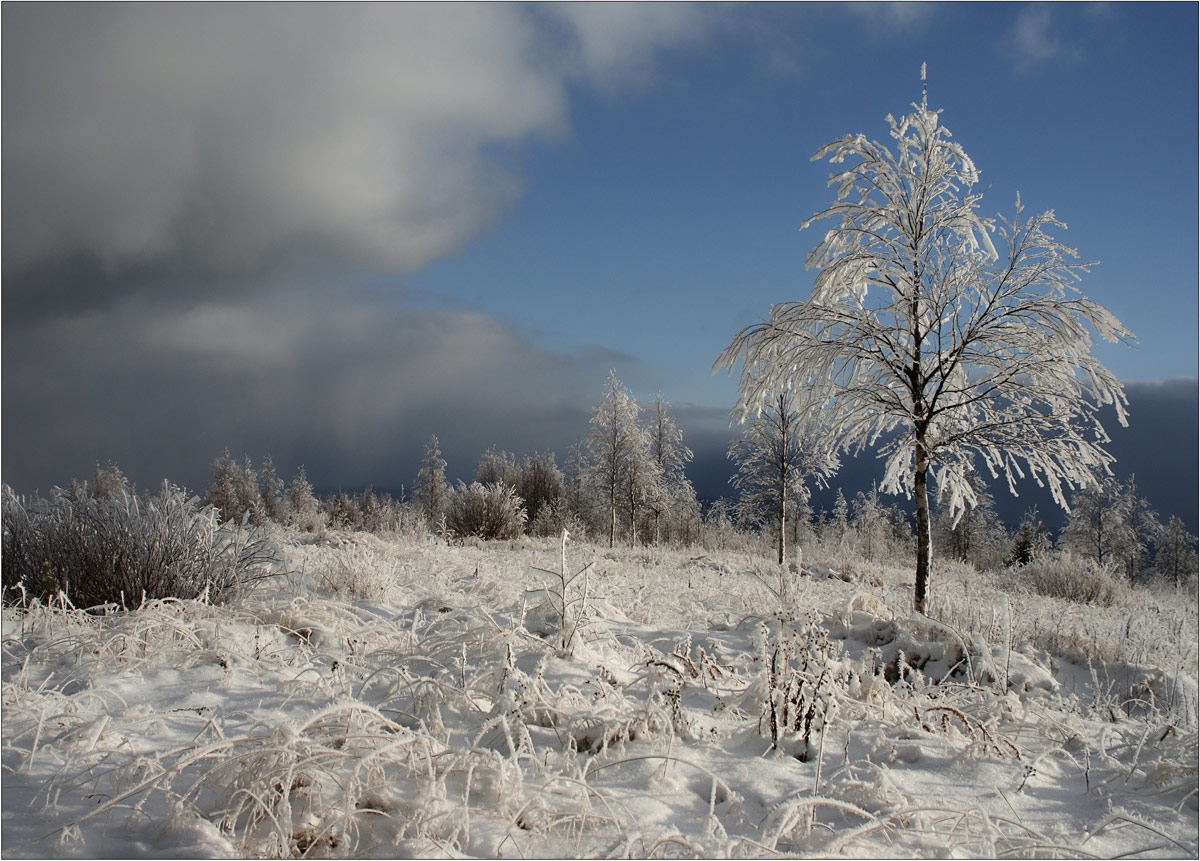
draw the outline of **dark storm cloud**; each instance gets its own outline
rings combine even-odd
[[[1101,422],[1112,439],[1106,448],[1115,459],[1112,469],[1114,476],[1123,482],[1134,475],[1139,493],[1159,514],[1164,523],[1174,514],[1187,522],[1194,533],[1200,530],[1200,382],[1195,378],[1179,378],[1160,381],[1135,381],[1124,384],[1129,404],[1129,427],[1121,428],[1111,409],[1100,412]],[[1067,514],[1054,503],[1049,491],[1026,479],[1018,483],[1019,496],[1013,497],[1002,480],[990,482],[997,512],[1009,523],[1016,525],[1029,508],[1036,505],[1041,520],[1055,532],[1066,522]]]
[[[1130,428],[1121,428],[1115,421],[1105,423],[1113,442],[1108,448],[1116,459],[1113,472],[1122,478],[1135,475],[1140,495],[1149,500],[1166,521],[1172,513],[1189,523],[1192,532],[1200,532],[1200,390],[1200,382],[1195,378],[1181,378],[1162,381],[1126,383],[1126,392],[1130,402]]]
[[[208,462],[225,446],[258,459],[268,453],[287,471],[304,462],[317,483],[390,486],[411,484],[420,450],[431,434],[438,435],[448,456],[469,474],[480,451],[489,443],[520,451],[558,447],[586,432],[587,406],[572,394],[601,376],[600,368],[532,348],[517,333],[485,316],[468,312],[380,306],[371,296],[343,288],[337,305],[326,304],[294,286],[285,291],[253,291],[248,299],[211,302],[169,310],[132,301],[111,312],[85,313],[4,337],[5,368],[21,363],[22,373],[5,377],[4,481],[27,490],[89,474],[95,461],[114,460],[141,485],[167,477],[198,488],[204,484]]]

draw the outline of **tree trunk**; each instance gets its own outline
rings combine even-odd
[[[926,614],[926,598],[930,571],[931,553],[930,519],[927,486],[927,476],[928,462],[925,448],[922,440],[918,439],[916,445],[914,484],[914,493],[916,504],[917,536],[917,553],[914,592],[914,608],[917,613]]]
[[[609,540],[610,548],[615,547],[615,538],[617,519],[617,506],[615,482],[610,485],[610,531]]]
[[[786,508],[788,483],[790,478],[789,450],[791,442],[789,438],[791,430],[789,419],[787,395],[779,394],[777,403],[780,433],[779,468],[778,530],[777,554],[779,566],[784,566],[786,557]]]
[[[786,482],[782,482],[779,496],[778,515],[777,555],[779,566],[785,565],[786,551]]]

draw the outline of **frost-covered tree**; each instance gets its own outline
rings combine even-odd
[[[1132,475],[1126,483],[1098,472],[1095,486],[1078,490],[1071,498],[1071,515],[1059,538],[1059,545],[1101,565],[1111,564],[1122,570],[1130,580],[1136,579],[1149,567],[1150,551],[1162,528],[1147,501],[1138,496],[1136,481]]]
[[[557,465],[553,451],[524,457],[516,469],[515,488],[518,495],[522,500],[529,520],[532,523],[544,507],[551,505],[559,499],[563,491],[563,476]]]
[[[838,488],[833,509],[824,526],[824,537],[826,544],[836,544],[840,555],[845,556],[850,528],[848,503],[841,488]]]
[[[288,486],[285,497],[288,523],[298,529],[310,532],[316,532],[322,527],[323,521],[318,500],[314,495],[312,486],[307,478],[305,469],[302,464]]]
[[[614,371],[610,371],[605,387],[604,401],[594,408],[586,444],[590,457],[589,475],[607,513],[609,546],[614,546],[619,512],[627,507],[635,521],[639,498],[646,490],[642,481],[651,463],[648,437],[639,422],[640,408],[628,390],[621,384]]]
[[[213,461],[211,481],[202,498],[202,504],[210,504],[217,508],[222,521],[240,521],[248,512],[255,525],[262,521],[263,515],[263,504],[258,484],[258,479],[249,456],[240,464],[231,457],[227,449]]]
[[[425,450],[414,491],[414,500],[425,514],[429,523],[434,524],[445,511],[448,499],[449,489],[445,475],[446,461],[442,458],[438,438],[433,434]]]
[[[941,552],[962,561],[971,563],[980,569],[1004,562],[1003,555],[1007,548],[1007,535],[995,512],[993,497],[980,476],[974,472],[968,478],[972,483],[976,504],[966,506],[957,517],[952,516],[949,506],[944,500],[940,502],[933,526],[935,547]]]
[[[648,410],[649,418],[648,430],[651,457],[655,466],[654,473],[658,479],[648,503],[653,515],[653,540],[657,544],[661,538],[663,515],[674,512],[685,517],[695,511],[695,491],[685,472],[685,467],[694,457],[692,450],[683,443],[683,435],[669,410],[670,404],[664,400],[660,389]]]
[[[284,493],[285,489],[284,482],[277,476],[272,456],[268,453],[259,472],[260,497],[262,501],[264,517],[282,523],[285,513]]]
[[[813,439],[804,435],[800,417],[795,410],[790,392],[775,395],[747,426],[742,437],[729,445],[728,456],[738,467],[730,481],[741,493],[739,508],[743,521],[770,528],[773,534],[778,565],[786,562],[787,524],[797,516],[800,506],[807,501],[809,494],[804,482],[811,477],[822,483],[837,467],[836,459],[830,451],[816,445]]]
[[[855,497],[854,509],[851,521],[860,551],[866,560],[873,561],[882,557],[885,553],[891,533],[891,525],[886,515],[886,510],[880,499],[877,486],[873,483],[870,492],[858,492]]]
[[[1008,564],[1017,565],[1025,565],[1045,555],[1051,548],[1050,537],[1040,519],[1036,505],[1027,510],[1013,538]]]
[[[804,392],[801,414],[808,425],[823,429],[840,451],[877,447],[886,463],[881,490],[914,496],[917,520],[914,608],[925,611],[931,558],[929,477],[955,516],[976,501],[967,477],[980,458],[993,477],[1003,475],[1015,495],[1017,480],[1028,477],[1048,486],[1055,501],[1066,508],[1065,488],[1094,485],[1093,467],[1107,468],[1112,459],[1102,445],[1109,440],[1096,415],[1102,406],[1114,405],[1119,422],[1126,424],[1126,399],[1120,382],[1091,353],[1091,331],[1113,342],[1133,336],[1108,310],[1081,295],[1075,284],[1089,265],[1051,233],[1065,227],[1051,211],[1027,217],[1018,197],[1013,219],[980,217],[979,171],[923,97],[912,113],[898,120],[887,116],[895,149],[860,135],[848,135],[821,148],[813,157],[851,166],[829,178],[838,198],[804,225],[831,217],[835,222],[808,257],[808,266],[819,270],[809,300],[774,305],[768,320],[740,331],[715,364],[731,371],[742,361],[739,404],[743,417],[753,417],[781,391]]]
[[[1081,489],[1072,495],[1070,517],[1059,538],[1059,545],[1072,550],[1100,565],[1113,564],[1119,555],[1126,553],[1134,538],[1127,508],[1128,499],[1121,484],[1110,476],[1101,476],[1093,486]]]
[[[631,540],[636,543],[640,537],[645,540],[642,520],[645,512],[652,509],[655,500],[661,499],[664,494],[664,482],[660,469],[651,452],[650,435],[647,428],[638,424],[637,432],[631,439],[632,445],[624,463],[624,474],[622,482],[623,502]]]
[[[1124,486],[1128,516],[1133,538],[1126,550],[1121,556],[1121,562],[1130,581],[1144,577],[1152,571],[1152,548],[1157,545],[1163,533],[1164,529],[1157,512],[1153,510],[1149,502],[1139,495],[1135,476],[1131,474]]]
[[[517,481],[517,468],[515,456],[505,451],[497,451],[495,446],[491,446],[482,455],[475,471],[474,480],[482,485],[491,484],[502,484],[515,488]]]
[[[591,491],[591,467],[585,447],[586,443],[576,442],[568,448],[562,475],[562,483],[561,510],[557,513],[564,519],[573,519],[588,525],[589,530],[595,535],[594,498]],[[549,534],[559,534],[560,530]]]
[[[1197,576],[1198,570],[1197,537],[1191,534],[1183,520],[1176,516],[1172,516],[1164,530],[1156,553],[1156,567],[1158,574],[1178,589]]]
[[[334,528],[350,530],[359,530],[362,526],[362,514],[357,501],[354,497],[339,489],[335,495],[327,498],[325,507],[330,525]]]
[[[93,475],[93,480],[88,492],[92,497],[97,499],[118,498],[131,493],[129,482],[117,465],[109,460],[107,466],[103,468],[97,462]]]

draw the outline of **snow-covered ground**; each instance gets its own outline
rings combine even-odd
[[[229,606],[170,600],[103,617],[55,608],[5,609],[3,625],[3,853],[5,857],[420,856],[542,857],[616,856],[1198,856],[1197,615],[1193,598],[1141,592],[1106,610],[1026,594],[1000,577],[945,567],[934,573],[930,620],[912,616],[908,570],[876,565],[810,565],[781,608],[775,567],[748,555],[566,545],[567,601],[562,601],[562,548],[552,540],[458,546],[333,533],[321,539],[280,534],[290,573]]]

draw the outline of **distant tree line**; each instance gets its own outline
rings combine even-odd
[[[518,455],[491,447],[481,454],[470,482],[450,482],[437,436],[426,444],[410,495],[374,491],[336,492],[318,498],[302,465],[288,482],[279,476],[269,454],[257,469],[249,457],[237,460],[226,450],[216,458],[199,504],[213,507],[222,521],[260,526],[270,523],[309,532],[338,529],[390,534],[415,531],[451,539],[513,539],[523,535],[554,538],[565,529],[575,536],[606,544],[695,546],[769,553],[782,566],[803,547],[823,560],[903,561],[911,554],[915,527],[910,513],[898,504],[886,502],[876,485],[847,499],[840,489],[830,511],[812,509],[810,484],[824,485],[839,465],[833,452],[802,432],[790,396],[775,397],[729,447],[734,495],[702,506],[684,470],[693,457],[661,391],[647,404],[640,404],[611,371],[585,437],[569,447],[562,466],[553,451]],[[935,556],[989,569],[1025,564],[1056,551],[1067,551],[1134,582],[1157,576],[1179,586],[1196,577],[1197,539],[1177,516],[1164,524],[1138,492],[1134,478],[1125,482],[1097,473],[1097,486],[1078,491],[1071,497],[1071,516],[1056,542],[1032,508],[1013,530],[1000,521],[985,482],[977,474],[969,478],[974,503],[953,512],[949,499],[937,502],[931,534]],[[91,493],[105,496],[119,469],[96,470]]]
[[[259,525],[270,522],[310,532],[328,528],[387,533],[420,530],[446,538],[512,539],[524,535],[553,538],[566,529],[574,536],[606,544],[698,546],[769,553],[782,565],[801,547],[826,560],[902,561],[911,555],[915,526],[910,513],[873,487],[848,499],[840,489],[830,511],[812,509],[810,484],[824,485],[838,466],[835,454],[801,432],[790,396],[777,396],[729,447],[734,497],[702,506],[684,470],[693,457],[661,391],[647,404],[640,404],[610,371],[586,437],[571,446],[561,467],[554,451],[517,455],[491,446],[481,454],[470,482],[449,482],[438,438],[432,435],[424,450],[410,496],[397,499],[369,488],[359,493],[337,492],[318,499],[302,466],[288,483],[280,478],[269,455],[257,470],[249,458],[237,462],[227,450],[213,461],[211,480],[200,501],[220,511],[222,519]],[[980,475],[969,475],[972,503],[955,512],[948,498],[935,503],[931,531],[935,556],[989,570],[1026,564],[1055,552],[1068,552],[1133,583],[1159,577],[1180,587],[1197,575],[1197,539],[1177,516],[1164,523],[1138,491],[1134,477],[1124,482],[1097,471],[1096,485],[1073,493],[1070,518],[1055,540],[1033,507],[1011,530],[996,515],[993,497]],[[97,470],[97,483],[109,473]]]

